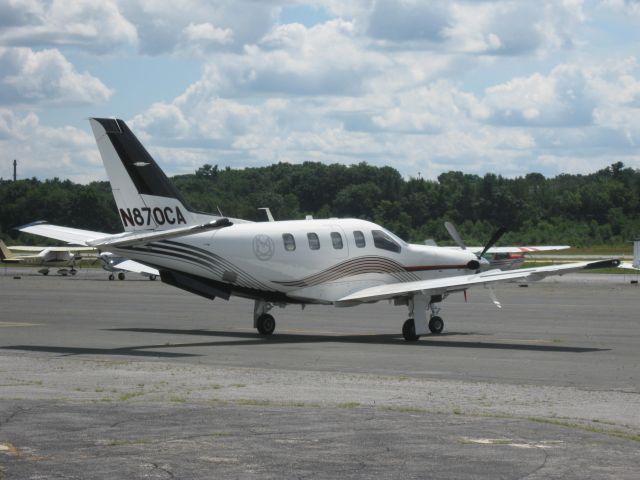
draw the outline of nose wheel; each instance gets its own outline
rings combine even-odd
[[[429,322],[428,327],[432,334],[440,334],[443,330],[444,326],[444,322],[442,318],[440,316],[434,315],[436,316],[432,316]]]

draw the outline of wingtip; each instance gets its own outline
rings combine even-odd
[[[21,231],[26,228],[34,226],[39,225],[49,224],[49,222],[45,220],[38,220],[40,221],[36,221],[20,226],[12,228],[15,230]]]

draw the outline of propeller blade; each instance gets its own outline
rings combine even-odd
[[[490,286],[485,287],[489,290],[489,294],[492,301],[497,308],[501,309],[502,307],[501,303],[498,299],[492,287]]]
[[[486,253],[501,237],[506,231],[506,227],[500,227],[493,235],[482,251],[479,255],[479,258],[483,257]]]
[[[450,235],[462,250],[466,250],[466,246],[460,236],[456,228],[452,223],[448,221],[444,223],[445,227]]]

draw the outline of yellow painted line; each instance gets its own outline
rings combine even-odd
[[[23,327],[25,327],[40,326],[45,324],[38,323],[34,323],[14,322],[4,322],[0,321],[0,328]]]

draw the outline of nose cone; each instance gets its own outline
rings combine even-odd
[[[467,264],[467,268],[470,270],[478,270],[480,267],[480,263],[479,261],[474,259],[475,260],[470,260]]]

